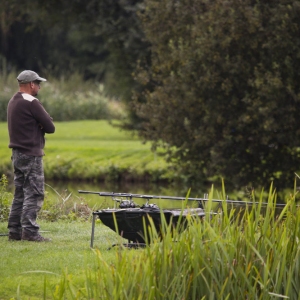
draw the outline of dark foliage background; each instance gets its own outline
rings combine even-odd
[[[154,83],[143,95],[137,95],[137,99],[145,99],[143,104],[137,103],[139,115],[145,119],[140,135],[145,138],[166,146],[171,159],[176,159],[195,178],[198,170],[198,178],[219,175],[236,185],[259,184],[268,184],[273,179],[278,187],[292,182],[300,163],[299,148],[300,120],[298,116],[300,105],[299,97],[300,93],[300,5],[299,1],[268,1],[258,2],[249,0],[213,1],[157,1],[146,0],[147,9],[143,16],[145,33],[152,46],[152,64],[150,69],[139,71],[140,81],[149,84]]]
[[[68,77],[75,72],[82,74],[84,79],[104,83],[106,93],[126,103],[128,117],[123,122],[123,128],[135,129],[143,139],[153,141],[153,147],[162,146],[166,149],[167,158],[176,164],[180,172],[188,181],[211,180],[221,177],[234,186],[249,185],[265,185],[274,180],[277,187],[291,186],[300,164],[299,147],[300,128],[298,113],[299,109],[300,61],[300,0],[255,1],[251,0],[159,0],[119,1],[99,0],[50,1],[24,0],[0,0],[1,23],[0,28],[0,64],[3,76],[13,70],[33,69],[47,76]]]

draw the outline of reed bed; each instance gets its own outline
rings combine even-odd
[[[51,294],[52,299],[300,299],[300,294],[298,286],[300,281],[300,247],[299,243],[300,233],[300,213],[293,196],[286,200],[286,206],[280,211],[275,207],[276,195],[271,186],[267,201],[267,205],[263,205],[263,192],[259,198],[256,205],[247,204],[243,209],[231,207],[224,201],[220,207],[214,207],[214,203],[210,200],[206,205],[207,216],[203,219],[196,219],[191,216],[187,218],[187,228],[183,231],[183,222],[179,222],[175,228],[163,222],[161,233],[162,240],[152,225],[150,229],[151,234],[147,241],[148,247],[138,250],[128,250],[121,247],[111,251],[115,251],[115,262],[107,262],[105,258],[107,252],[94,249],[96,264],[95,268],[87,268],[85,283],[80,285],[67,272],[63,272],[60,280]],[[214,209],[218,213],[213,216],[210,212]],[[46,281],[44,290],[48,290]]]

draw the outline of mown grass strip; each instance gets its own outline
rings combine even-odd
[[[51,135],[46,135],[46,144],[44,161],[45,175],[48,180],[53,179],[77,179],[114,181],[118,180],[151,181],[163,180],[167,175],[167,163],[156,153],[151,152],[149,144],[144,144],[137,138],[133,136],[128,132],[122,131],[118,128],[111,125],[106,121],[86,121],[56,122],[56,132]],[[8,148],[8,136],[6,123],[1,122],[0,127],[0,173],[11,173],[10,159],[11,152]]]
[[[1,280],[0,287],[0,299],[17,299],[17,289],[20,288],[22,299],[42,299],[44,288],[44,279],[46,278],[48,288],[55,290],[55,287],[62,273],[66,271],[71,274],[76,283],[84,283],[86,270],[90,269],[95,271],[96,260],[94,252],[89,247],[91,230],[91,226],[90,222],[47,222],[39,220],[43,236],[53,239],[51,243],[35,243],[20,241],[9,242],[7,236],[0,236],[0,276]],[[106,226],[96,223],[95,246],[105,253],[105,258],[108,263],[115,260],[115,251],[107,251],[107,248],[113,244],[119,242],[120,237]],[[0,222],[0,233],[7,233],[7,223]]]

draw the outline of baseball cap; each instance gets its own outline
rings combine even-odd
[[[19,83],[26,83],[34,81],[47,81],[46,79],[39,76],[36,72],[29,70],[24,70],[18,75],[17,79]]]

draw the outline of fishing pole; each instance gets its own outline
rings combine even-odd
[[[185,200],[192,201],[207,202],[209,201],[221,203],[224,202],[231,204],[241,204],[248,205],[259,204],[265,206],[269,204],[266,202],[250,202],[245,201],[233,200],[225,199],[227,200],[215,199],[209,199],[208,197],[200,198],[181,197],[167,196],[148,195],[138,194],[126,193],[104,192],[98,192],[92,191],[78,190],[79,193],[88,194],[96,194],[100,196],[117,197],[136,198],[140,198],[149,200],[152,199],[173,200],[179,200],[183,201]],[[275,203],[275,207],[285,207],[286,204]]]

